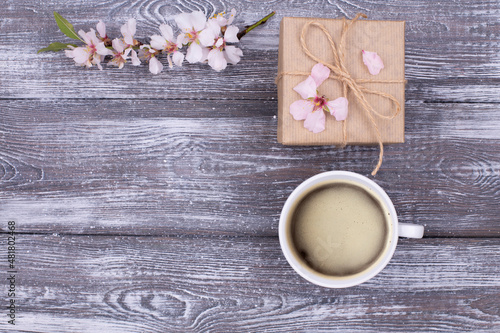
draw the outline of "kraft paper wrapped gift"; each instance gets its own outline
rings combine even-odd
[[[405,46],[404,41],[405,21],[376,21],[361,19],[355,20],[337,19],[284,17],[281,22],[280,29],[278,74],[277,80],[278,88],[278,142],[287,145],[310,145],[379,144],[382,149],[382,143],[404,143],[404,95],[405,89],[404,66]],[[348,74],[360,88],[362,94],[374,112],[363,106],[353,89],[347,85],[347,96],[343,95],[344,85],[332,71],[330,78],[324,81],[318,89],[320,95],[324,95],[331,100],[344,96],[349,100],[348,114],[345,124],[327,113],[325,130],[319,133],[314,133],[304,128],[303,121],[294,120],[290,112],[290,105],[302,97],[292,89],[298,84],[305,80],[313,67],[317,62],[307,55],[301,42],[301,35],[304,29],[304,42],[311,54],[328,64],[335,65],[334,53],[328,39],[327,32],[331,36],[338,52],[343,52],[344,64]],[[371,75],[362,58],[362,50],[376,52],[382,59],[385,66],[378,75]],[[344,33],[345,41],[341,44],[341,37],[345,24],[352,23]],[[380,92],[380,94],[367,93],[366,89]],[[326,33],[317,26],[326,27]],[[391,95],[395,102],[386,96]],[[380,136],[376,136],[378,127]],[[401,108],[397,111],[398,103]]]

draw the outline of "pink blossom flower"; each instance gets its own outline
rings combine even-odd
[[[66,56],[72,58],[78,66],[85,66],[88,68],[92,67],[93,64],[97,66],[101,71],[102,69],[101,63],[105,56],[110,54],[110,50],[105,47],[104,42],[102,42],[97,38],[96,33],[94,29],[90,29],[87,33],[82,30],[81,29],[78,33],[83,40],[86,44],[86,46],[82,47],[71,48],[65,51]]]
[[[207,20],[204,13],[200,11],[196,11],[191,13],[181,13],[175,17],[175,21],[180,29],[182,30],[182,33],[178,40],[178,43],[189,45],[187,51],[186,56],[186,60],[190,63],[194,63],[198,62],[202,59],[203,53],[202,47],[200,46],[199,35],[206,26]]]
[[[337,121],[345,120],[348,112],[348,99],[341,97],[331,101],[323,95],[319,96],[317,89],[330,75],[330,69],[319,62],[312,68],[311,75],[304,81],[293,88],[296,92],[300,94],[303,99],[292,103],[290,106],[290,112],[295,120],[304,120],[304,127],[314,133],[319,133],[325,129],[325,116],[324,111],[328,112],[335,117]]]
[[[210,19],[207,23],[207,28],[200,33],[199,39],[202,45],[209,47],[210,50],[207,56],[208,63],[214,70],[219,71],[226,68],[228,62],[232,64],[237,64],[243,55],[242,50],[232,45],[227,45],[227,43],[235,43],[239,41],[237,37],[238,28],[232,25],[225,27],[224,35],[220,38],[221,32],[221,27],[217,21],[217,19]]]
[[[183,46],[179,39],[183,39],[181,35],[178,36],[177,41],[174,42],[173,30],[169,25],[164,24],[160,25],[161,36],[157,35],[151,36],[151,47],[157,50],[162,51],[167,53],[167,57],[170,69],[173,67],[172,60],[177,66],[181,66],[184,59],[184,54],[183,54],[177,50]]]
[[[382,60],[379,55],[375,52],[373,52],[362,50],[363,57],[363,61],[366,66],[367,66],[370,73],[370,74],[375,75],[379,74],[380,70],[384,68],[384,65]]]

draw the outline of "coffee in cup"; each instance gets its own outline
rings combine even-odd
[[[376,183],[365,177],[354,173],[342,171],[333,171],[317,175],[304,182],[292,193],[285,204],[280,219],[279,235],[282,248],[286,258],[294,269],[307,280],[323,286],[336,288],[352,286],[363,282],[374,276],[385,267],[394,252],[398,236],[421,238],[423,234],[423,226],[398,223],[394,207],[388,196]]]

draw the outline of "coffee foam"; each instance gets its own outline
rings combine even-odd
[[[368,189],[356,183],[343,180],[336,180],[321,183],[312,188],[294,203],[289,223],[290,228],[288,233],[294,249],[295,256],[313,270],[321,274],[334,277],[342,277],[354,275],[364,271],[376,263],[382,256],[388,246],[391,224],[388,210],[378,197]]]

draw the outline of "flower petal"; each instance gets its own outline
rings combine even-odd
[[[219,71],[224,70],[227,66],[227,62],[223,54],[223,52],[217,49],[214,49],[208,53],[208,63],[214,70]]]
[[[108,55],[112,55],[113,54],[111,50],[107,49],[105,45],[104,46],[104,42],[101,42],[96,45],[96,50],[97,54],[104,56]]]
[[[221,28],[214,19],[211,19],[207,21],[206,28],[203,30],[208,30],[211,32],[214,39],[218,38],[220,36]]]
[[[149,69],[152,74],[158,74],[163,70],[163,66],[161,62],[155,57],[152,57],[149,61]]]
[[[150,43],[151,47],[157,50],[162,50],[166,48],[167,46],[167,42],[163,36],[155,35],[154,35],[150,37],[151,41]]]
[[[121,26],[120,30],[124,38],[125,43],[129,45],[133,45],[133,35],[135,34],[136,30],[136,20],[132,18],[128,20],[128,22]]]
[[[186,60],[190,63],[195,63],[201,60],[202,54],[202,50],[201,46],[194,42],[188,47],[186,55]]]
[[[173,53],[172,59],[175,65],[179,66],[180,68],[182,65],[182,63],[184,59],[184,54],[178,51],[177,51]]]
[[[90,39],[90,40],[93,45],[97,45],[100,41],[97,37],[96,35],[96,31],[95,30],[91,28],[87,35]]]
[[[116,38],[112,40],[112,47],[119,53],[123,53],[125,46],[123,42],[120,39]]]
[[[217,37],[214,33],[210,28],[207,28],[205,29],[199,33],[198,38],[198,39],[202,46],[210,47],[214,45],[215,39]]]
[[[323,109],[316,109],[318,110],[312,112],[308,114],[304,122],[304,127],[310,131],[314,132],[312,133],[317,133],[321,132],[326,129],[325,128],[325,115]]]
[[[120,31],[123,37],[127,36],[128,35],[129,35],[127,24],[123,24],[120,28]]]
[[[101,63],[102,60],[100,56],[94,56],[92,62],[97,65],[97,66],[99,70],[103,70]]]
[[[290,112],[295,120],[302,120],[306,119],[307,115],[313,111],[314,107],[314,103],[308,100],[299,100],[294,102],[290,105]]]
[[[330,74],[330,69],[322,64],[320,63],[316,63],[318,64],[314,65],[311,71],[311,78],[312,76],[318,88],[329,76]]]
[[[364,64],[368,67],[370,74],[375,75],[379,74],[380,70],[384,68],[384,65],[382,59],[380,58],[376,52],[373,52],[362,50],[363,56],[363,60]]]
[[[206,47],[202,47],[202,56],[199,62],[207,62],[208,60],[208,55],[211,50],[211,49]]]
[[[224,40],[227,42],[233,43],[237,43],[239,40],[237,37],[238,32],[238,28],[236,26],[230,25],[232,26],[228,26],[224,35]]]
[[[222,38],[218,38],[214,45],[216,48],[220,48],[224,43],[224,39]]]
[[[130,34],[127,33],[123,34],[123,35],[125,43],[129,45],[133,45],[134,41],[133,43],[133,36]]]
[[[136,32],[136,20],[133,18],[132,18],[128,20],[127,25],[129,33],[133,36]]]
[[[87,33],[83,32],[85,31],[81,29],[81,30],[78,31],[78,33],[82,38],[86,44],[90,44],[91,43],[91,39],[90,38],[87,34]]]
[[[311,98],[316,96],[317,92],[316,93],[317,86],[314,79],[310,76],[304,81],[303,81],[293,88],[296,92],[300,94],[303,99]]]
[[[233,64],[234,65],[238,63],[243,55],[243,54],[242,50],[234,46],[230,45],[229,45],[225,47],[225,49],[224,54],[229,63]]]
[[[164,38],[168,41],[173,41],[173,30],[169,25],[165,24],[161,24],[159,27],[160,30]]]
[[[230,25],[233,21],[236,14],[236,9],[233,8],[231,11],[230,17],[229,17],[227,21],[227,25]]]
[[[97,31],[99,34],[101,38],[106,38],[106,27],[103,21],[101,20],[100,19],[96,27]]]
[[[188,44],[188,41],[184,33],[180,33],[177,38],[176,43],[179,49],[180,48],[184,45],[183,44]]]
[[[68,51],[68,49],[64,51],[66,56],[70,58],[74,58],[74,53],[73,55],[74,49],[69,49]]]
[[[131,57],[132,65],[136,66],[140,65],[141,62],[140,59],[139,59],[136,51],[132,49],[131,52]]]
[[[332,101],[327,102],[327,106],[332,116],[334,116],[337,121],[341,121],[346,119],[347,118],[348,110],[348,100],[344,97],[340,97]]]
[[[200,11],[195,11],[190,14],[191,25],[194,29],[196,31],[200,31],[205,28],[206,22],[206,17],[204,13]]]
[[[191,30],[192,26],[191,25],[191,21],[190,14],[188,13],[180,13],[174,17],[174,19],[178,26],[181,30],[187,31]]]
[[[223,17],[222,13],[217,14],[212,20],[216,22],[221,27],[227,26],[227,19]]]
[[[73,50],[73,57],[75,62],[79,64],[83,64],[87,62],[90,56],[87,48],[79,47],[78,47]]]

